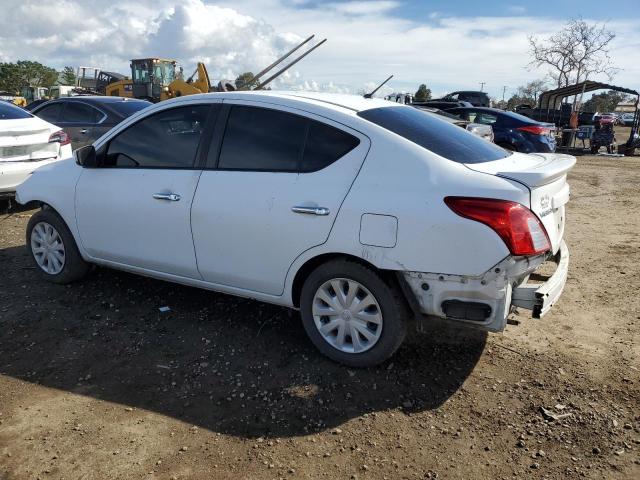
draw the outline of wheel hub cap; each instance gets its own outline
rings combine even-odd
[[[383,321],[381,309],[375,297],[360,283],[350,279],[338,278],[327,281],[318,288],[313,300],[313,315],[315,325],[323,339],[333,347],[345,353],[360,353],[370,349],[376,344],[382,333]]]
[[[31,248],[33,256],[38,266],[45,272],[52,275],[60,273],[64,267],[65,263],[65,248],[61,237],[59,233],[53,226],[46,222],[39,222],[33,229],[31,235]]]

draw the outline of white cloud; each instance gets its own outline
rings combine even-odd
[[[397,8],[400,6],[400,2],[379,0],[380,1],[353,1],[341,3],[327,3],[323,5],[326,7],[335,10],[338,12],[354,15],[372,15],[381,14]]]
[[[510,17],[447,17],[434,11],[425,14],[428,24],[396,16],[403,7],[399,1],[359,1],[326,3],[306,0],[223,0],[207,3],[202,0],[113,0],[107,4],[97,0],[3,0],[3,13],[0,17],[0,61],[32,59],[60,68],[65,65],[94,65],[124,73],[129,70],[129,59],[146,56],[175,57],[189,74],[198,60],[207,63],[212,81],[231,77],[248,70],[258,71],[313,32],[317,39],[328,38],[328,42],[275,82],[274,87],[312,90],[353,91],[366,90],[394,73],[394,78],[383,91],[416,91],[418,83],[426,83],[436,95],[458,89],[476,89],[482,81],[491,94],[501,97],[503,84],[511,91],[530,80],[544,76],[545,71],[528,71],[528,34],[545,36],[560,28],[563,20],[519,15]],[[612,46],[611,57],[623,69],[612,83],[634,88],[640,75],[640,34],[636,20],[612,20],[608,25],[618,36]]]

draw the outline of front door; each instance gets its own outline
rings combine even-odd
[[[204,279],[214,283],[272,295],[282,295],[287,271],[296,258],[306,250],[326,241],[341,204],[354,180],[368,151],[369,142],[366,137],[345,127],[278,107],[266,108],[247,102],[238,101],[229,106],[226,128],[217,148],[211,148],[207,165],[218,168],[203,171],[196,193],[192,210],[192,226],[199,270]]]
[[[146,117],[118,134],[99,150],[98,157],[103,163],[102,167],[84,169],[76,187],[76,211],[78,228],[83,246],[91,256],[102,260],[190,278],[201,278],[197,270],[190,224],[190,209],[201,171],[197,166],[197,155],[211,105],[191,105],[166,109]]]

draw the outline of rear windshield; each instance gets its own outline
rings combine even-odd
[[[501,159],[510,156],[509,152],[488,141],[468,132],[456,125],[440,119],[436,115],[424,112],[412,107],[393,106],[372,109],[359,112],[359,116],[405,138],[410,141],[428,150],[454,162],[471,164],[480,163]]]
[[[517,120],[528,123],[539,123],[531,118],[514,112],[505,111],[501,111],[500,114],[508,116],[516,120]]]
[[[33,116],[26,111],[21,108],[7,102],[0,100],[0,119],[8,119],[6,120],[14,119],[18,119],[29,118]]]
[[[117,113],[121,115],[126,118],[143,109],[153,104],[143,100],[135,100],[133,101],[128,101],[114,102],[109,104],[109,107]]]

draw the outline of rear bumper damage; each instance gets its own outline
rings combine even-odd
[[[10,196],[16,193],[16,187],[28,178],[34,170],[42,166],[49,164],[58,160],[57,158],[53,158],[49,159],[28,161],[0,161],[0,193],[4,196]]]
[[[467,276],[414,272],[400,272],[400,279],[412,307],[420,319],[426,322],[430,320],[440,319],[495,332],[504,330],[513,306],[531,310],[533,318],[540,318],[549,311],[561,295],[568,275],[569,252],[566,245],[563,241],[557,253],[551,257],[544,255],[533,257],[508,257],[480,276]],[[552,261],[557,264],[554,273],[542,283],[530,283],[530,277],[545,261]]]

